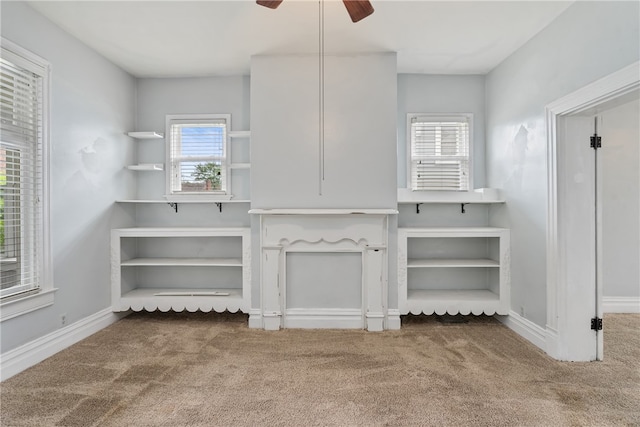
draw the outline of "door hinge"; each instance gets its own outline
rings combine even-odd
[[[601,142],[601,136],[599,136],[596,134],[594,134],[594,135],[590,137],[590,147],[597,150],[599,147],[600,149],[602,145]]]
[[[595,317],[591,319],[591,330],[599,331],[603,329],[603,319],[601,318]]]

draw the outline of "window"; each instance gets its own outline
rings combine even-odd
[[[0,61],[0,272],[1,276],[0,299],[3,320],[35,307],[6,304],[50,290],[51,284],[47,277],[48,261],[48,230],[46,226],[48,204],[45,178],[47,171],[47,128],[48,106],[47,102],[48,80],[48,63],[8,41],[3,39]],[[43,306],[43,300],[33,300],[37,306]]]
[[[471,188],[470,131],[472,118],[471,114],[457,115],[445,115],[410,114],[408,118],[410,154],[409,165],[409,186],[414,191],[443,190],[456,191],[467,191]]]
[[[230,187],[230,175],[228,171],[228,129],[230,125],[230,115],[175,115],[167,117],[167,134],[169,135],[168,160],[170,171],[168,175],[168,195],[215,195],[222,196],[228,194]]]

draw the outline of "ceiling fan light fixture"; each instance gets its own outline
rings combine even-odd
[[[369,16],[375,11],[369,0],[342,0],[347,10],[352,21],[355,23]]]
[[[257,4],[271,9],[275,9],[281,4],[283,0],[256,0]]]
[[[352,21],[355,23],[365,18],[373,13],[374,9],[369,0],[342,0],[347,10]],[[272,9],[276,9],[281,4],[283,0],[256,0],[256,4]]]

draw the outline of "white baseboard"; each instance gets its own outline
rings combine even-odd
[[[249,312],[248,327],[251,328],[257,329],[261,329],[263,328],[263,324],[262,320],[261,311],[260,309],[250,309]]]
[[[640,297],[609,297],[605,296],[603,299],[603,313],[633,313],[637,314],[640,313]]]
[[[401,329],[401,324],[400,313],[398,309],[388,309],[387,316],[386,328],[389,330],[397,330]]]
[[[315,329],[364,329],[365,325],[362,310],[360,309],[288,309],[285,314],[284,325],[285,328]]]
[[[497,319],[506,326],[536,346],[545,351],[547,346],[546,342],[547,338],[547,334],[545,329],[525,318],[513,311],[510,311],[509,315],[505,316],[496,316]]]
[[[110,307],[67,326],[0,355],[0,382],[11,377],[57,353],[125,317],[128,313],[113,313]]]

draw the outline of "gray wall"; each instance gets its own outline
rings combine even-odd
[[[511,228],[512,309],[540,326],[546,325],[546,175],[546,142],[544,108],[549,103],[602,77],[638,60],[640,51],[639,14],[640,3],[635,2],[576,2],[546,28],[487,75],[486,82],[486,94],[487,186],[504,189],[507,205],[492,208],[491,225]]]
[[[640,101],[636,100],[600,113],[601,121],[598,132],[602,136],[604,149],[598,151],[601,167],[599,171],[602,181],[602,207],[603,293],[604,297],[640,297]]]
[[[2,36],[41,56],[51,63],[51,232],[54,287],[60,289],[56,292],[54,305],[0,323],[2,353],[61,328],[60,314],[66,313],[68,323],[82,319],[110,306],[109,231],[112,226],[120,226],[129,222],[126,213],[114,211],[113,200],[134,197],[134,176],[122,167],[133,160],[133,142],[124,134],[134,126],[135,80],[130,76],[38,14],[23,2],[2,2]]]
[[[252,167],[252,208],[393,208],[396,204],[396,86],[397,78],[395,53],[327,56],[325,60],[324,179],[320,189],[318,58],[314,55],[268,56],[254,56],[251,63]]]
[[[398,188],[407,188],[407,113],[473,113],[472,156],[473,178],[473,188],[483,188],[485,181],[485,76],[479,75],[434,75],[412,74],[398,74],[398,81],[398,179]]]
[[[233,76],[227,77],[192,78],[146,78],[137,80],[137,130],[165,132],[166,115],[173,114],[231,114],[231,130],[249,130],[249,76]],[[162,199],[166,193],[164,172],[153,172],[147,173],[141,172],[138,177],[137,197],[141,199]],[[166,163],[165,140],[138,141],[138,162]],[[236,199],[249,199],[249,170],[232,170],[232,191]],[[232,159],[236,162],[249,162],[249,150],[248,141],[232,140]]]

